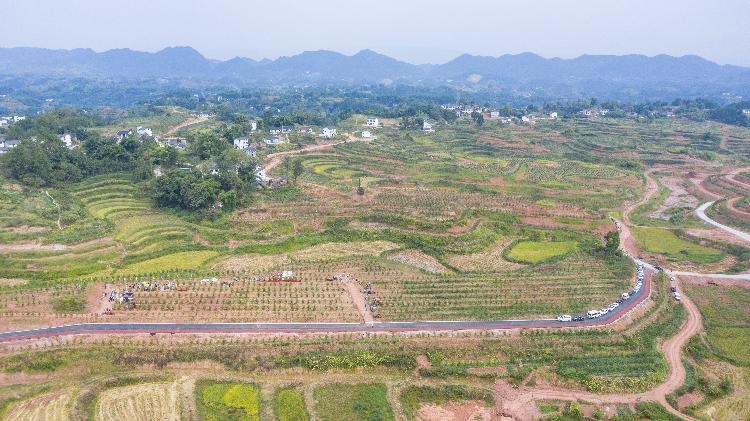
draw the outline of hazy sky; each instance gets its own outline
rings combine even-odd
[[[347,0],[118,0],[0,0],[0,47],[28,46],[54,48],[88,47],[98,51],[116,48],[156,51],[168,46],[190,45],[209,58],[224,59],[239,56],[255,58],[274,58],[307,50],[328,49],[349,54],[368,48],[414,63],[442,63],[462,53],[498,56],[507,53],[534,52],[546,57],[575,57],[582,54],[696,54],[723,64],[727,63],[750,66],[750,0],[546,0],[516,1],[490,0],[387,0],[369,1]]]

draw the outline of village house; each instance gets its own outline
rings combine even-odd
[[[255,158],[257,155],[257,149],[255,146],[251,145],[244,148],[240,149],[240,151],[251,157]]]
[[[256,131],[258,126],[258,122],[256,120],[252,120],[249,122],[250,126],[250,130],[252,131]]]
[[[59,138],[66,146],[69,149],[73,147],[73,142],[75,138],[75,137],[68,133],[67,133],[60,135]]]
[[[558,113],[556,112],[552,112],[549,114],[549,118],[552,119],[557,119],[558,117]]]
[[[137,126],[136,131],[137,134],[142,137],[143,136],[153,137],[153,133],[152,129],[142,126]]]
[[[186,149],[187,145],[186,140],[181,138],[168,138],[170,139],[166,139],[166,145],[180,150]]]
[[[431,133],[435,131],[430,123],[426,121],[424,121],[422,127],[422,131],[425,133]]]
[[[303,134],[301,135],[310,134],[314,134],[313,128],[308,126],[303,126],[298,129],[298,134]]]
[[[284,143],[282,139],[278,136],[272,136],[268,138],[264,138],[263,141],[266,145],[276,145]]]
[[[8,140],[0,139],[0,153],[5,153],[18,146],[19,142],[18,140]]]
[[[742,113],[747,116],[750,116],[750,109],[742,109]]]
[[[373,117],[372,116],[368,117],[366,122],[366,126],[371,127],[378,127],[379,125],[379,120],[377,117]]]
[[[248,147],[250,143],[250,139],[247,137],[243,137],[239,138],[235,138],[233,141],[234,147],[238,149],[243,149]]]
[[[361,138],[366,139],[372,138],[372,133],[368,130],[363,130],[361,133]]]
[[[320,136],[324,138],[329,139],[334,138],[337,134],[337,129],[335,128],[328,127],[324,127]]]
[[[279,134],[288,134],[292,132],[293,126],[287,126],[283,125],[281,126],[275,126],[270,128],[269,131],[270,134],[278,135]]]
[[[524,123],[531,124],[535,123],[534,122],[533,116],[529,115],[525,115],[523,117],[522,115],[521,121]]]
[[[490,118],[495,119],[499,118],[500,116],[500,115],[499,111],[491,111],[490,114]]]
[[[115,136],[119,143],[120,140],[121,141],[132,134],[132,130],[121,130],[117,132]]]

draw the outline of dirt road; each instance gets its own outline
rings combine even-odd
[[[686,374],[684,367],[681,362],[681,350],[690,338],[702,329],[702,321],[699,310],[687,297],[683,296],[683,303],[687,315],[687,319],[679,330],[677,334],[659,345],[659,350],[664,353],[670,371],[664,382],[653,389],[642,393],[634,394],[598,394],[571,390],[554,387],[542,388],[535,388],[523,387],[519,389],[512,389],[505,381],[500,381],[496,384],[495,391],[498,407],[502,414],[518,419],[529,419],[534,412],[536,400],[556,400],[585,401],[600,405],[622,403],[632,403],[642,401],[656,401],[665,407],[668,411],[682,419],[697,421],[673,408],[666,402],[666,395],[680,387],[685,380]]]
[[[350,135],[347,139],[330,143],[310,145],[300,149],[273,153],[267,156],[267,161],[264,167],[265,172],[268,176],[270,170],[278,166],[283,161],[283,157],[290,155],[304,154],[305,153],[331,148],[340,144],[354,142],[367,142],[372,140],[370,139],[362,139]]]
[[[201,123],[207,121],[209,117],[203,116],[196,116],[189,118],[172,127],[166,132],[165,131],[164,136],[170,136],[172,135],[181,129],[188,126]]]
[[[628,205],[623,209],[622,218],[626,225],[632,225],[630,219],[630,215],[635,209],[651,200],[654,196],[658,194],[659,188],[658,184],[650,175],[653,171],[649,170],[643,173],[646,179],[646,190],[642,198],[638,201]]]

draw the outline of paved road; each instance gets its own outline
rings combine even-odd
[[[750,234],[744,232],[728,226],[722,224],[706,216],[705,211],[716,202],[711,200],[711,202],[707,202],[698,207],[695,211],[696,215],[701,219],[706,222],[717,227],[738,237],[750,243]]]
[[[0,333],[0,342],[82,334],[124,334],[147,333],[326,333],[353,332],[395,332],[420,331],[478,330],[579,327],[602,326],[613,323],[649,296],[651,287],[652,270],[647,270],[646,277],[643,288],[614,311],[596,319],[577,322],[559,322],[552,319],[474,321],[423,321],[401,322],[377,322],[370,324],[344,323],[88,323]]]

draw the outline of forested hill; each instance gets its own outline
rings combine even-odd
[[[548,96],[567,98],[586,96],[644,100],[720,95],[726,92],[736,95],[750,94],[750,68],[717,64],[696,56],[675,57],[664,55],[649,57],[640,55],[606,56],[586,55],[573,59],[545,58],[529,53],[491,57],[464,55],[441,65],[413,65],[366,49],[351,56],[325,50],[304,52],[290,57],[258,61],[246,58],[236,58],[225,61],[207,59],[191,47],[173,47],[154,53],[120,49],[98,53],[90,49],[56,50],[33,48],[0,48],[0,77],[42,77],[131,80],[164,79],[213,84],[230,84],[247,86],[337,84],[374,84],[447,85],[469,90],[480,89],[510,92],[525,95],[543,92]]]

